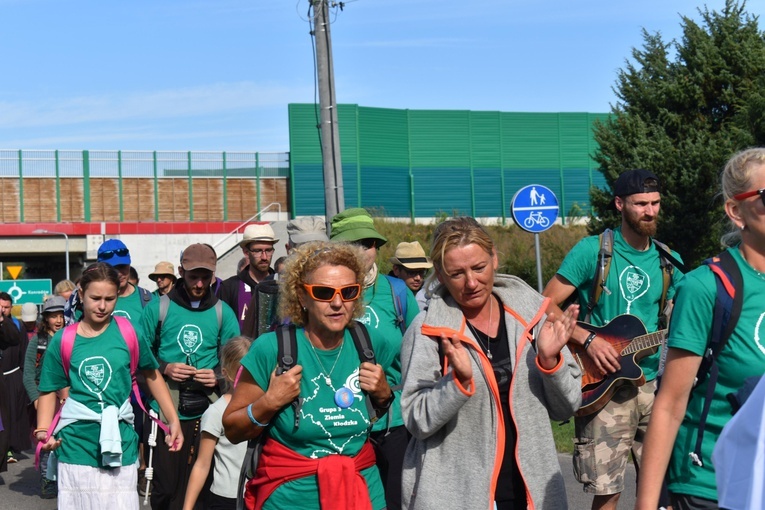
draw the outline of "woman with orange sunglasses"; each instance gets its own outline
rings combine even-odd
[[[371,340],[377,363],[362,362],[349,330],[362,313],[361,288],[364,272],[360,249],[351,245],[316,242],[301,246],[288,258],[280,283],[280,315],[296,325],[297,354],[295,366],[279,375],[276,369],[278,358],[277,333],[268,333],[259,337],[242,361],[242,374],[223,419],[227,437],[234,443],[265,435],[257,471],[248,487],[246,501],[248,508],[274,509],[298,507],[308,509],[380,509],[385,507],[385,498],[373,450],[368,440],[372,425],[390,406],[393,394],[383,371],[397,354],[373,336]],[[299,406],[290,405],[297,399]]]

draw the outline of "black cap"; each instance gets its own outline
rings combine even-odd
[[[621,197],[639,193],[660,192],[659,180],[655,174],[645,169],[634,169],[622,173],[615,182],[614,187],[614,196]]]

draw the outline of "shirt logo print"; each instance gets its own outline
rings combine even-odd
[[[85,377],[92,382],[97,386],[100,386],[104,379],[105,373],[105,368],[103,364],[96,364],[94,365],[88,365],[84,366]]]
[[[184,354],[190,354],[196,352],[203,342],[203,337],[201,329],[197,326],[192,324],[187,324],[182,327],[178,334],[177,341],[181,349]]]
[[[632,294],[637,293],[642,287],[645,281],[645,277],[637,273],[629,272],[626,276],[626,284],[628,291]]]

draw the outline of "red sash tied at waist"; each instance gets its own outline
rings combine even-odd
[[[260,510],[267,499],[282,484],[300,478],[313,475],[317,476],[320,506],[324,510],[371,510],[372,506],[366,481],[359,471],[374,465],[376,461],[374,449],[367,441],[357,455],[353,457],[335,454],[317,459],[311,459],[297,453],[273,439],[267,439],[263,447],[254,478],[248,482],[245,494],[246,509]]]

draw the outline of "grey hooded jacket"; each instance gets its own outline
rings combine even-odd
[[[409,509],[492,509],[496,484],[503,454],[504,437],[499,437],[504,428],[496,383],[489,361],[477,345],[466,324],[462,311],[443,286],[430,301],[428,309],[418,315],[404,337],[401,354],[403,381],[401,405],[405,425],[413,436],[406,451],[402,479],[403,507]],[[529,331],[536,337],[545,318],[543,306],[547,301],[519,278],[496,274],[493,292],[503,304],[513,370],[510,392],[510,406],[517,432],[516,459],[526,485],[528,509],[567,509],[567,498],[549,421],[569,419],[581,404],[581,371],[566,347],[561,352],[562,360],[555,369],[545,372],[536,364],[536,354]],[[473,369],[473,383],[467,392],[456,382],[450,370],[443,377],[437,339],[440,332],[458,335],[470,353]]]

